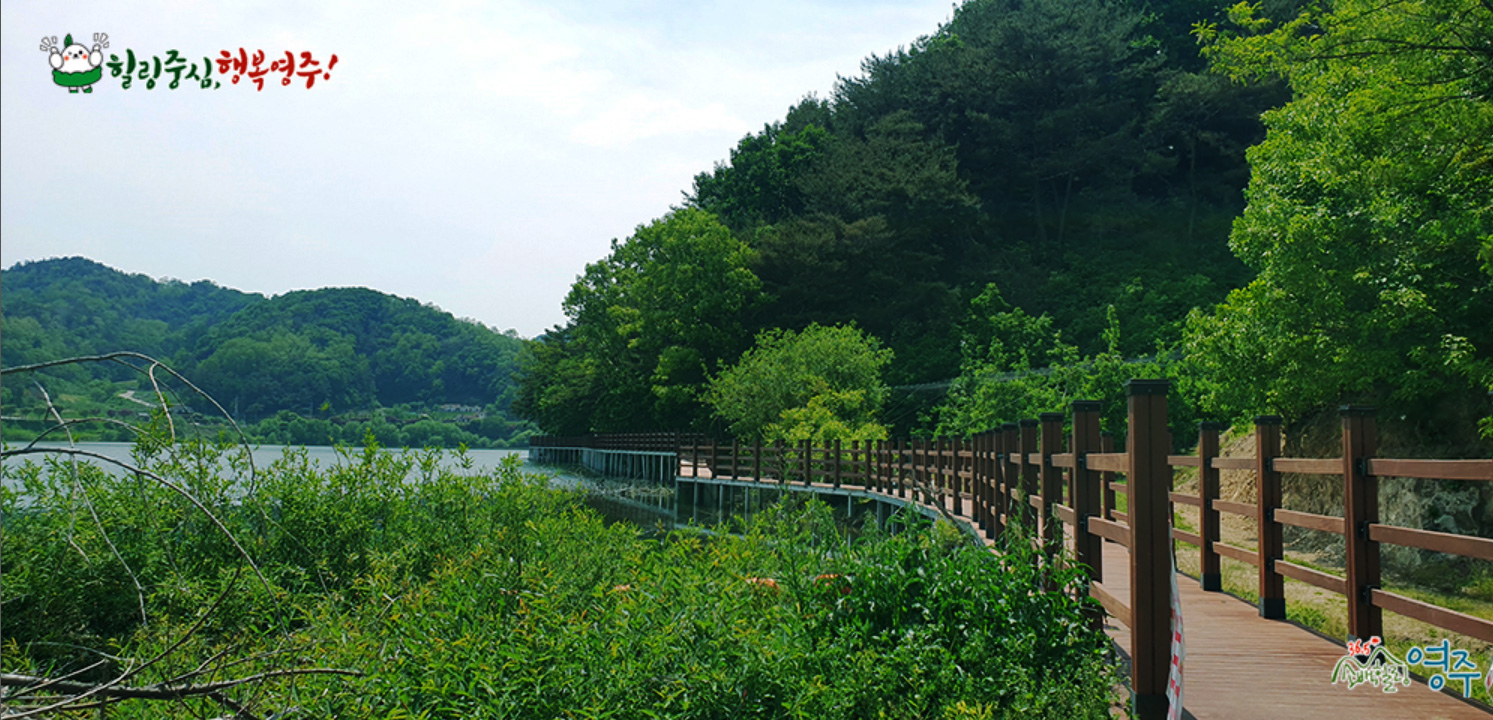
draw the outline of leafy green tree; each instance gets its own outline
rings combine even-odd
[[[614,242],[610,256],[588,266],[563,303],[571,324],[534,346],[525,365],[520,410],[550,430],[611,431],[682,428],[694,424],[703,413],[696,393],[706,380],[707,369],[737,356],[745,333],[741,317],[759,301],[760,282],[749,268],[753,253],[710,213],[686,207],[638,229],[626,242]],[[576,408],[560,407],[571,401],[580,401]]]
[[[876,421],[888,391],[881,374],[894,356],[877,339],[852,326],[822,326],[815,324],[800,332],[771,330],[759,334],[755,345],[735,364],[713,377],[705,394],[706,401],[736,437],[769,441],[885,439],[887,430]]]
[[[1295,100],[1265,115],[1268,138],[1249,153],[1252,168],[1247,210],[1234,226],[1230,247],[1260,275],[1211,313],[1195,313],[1188,323],[1188,358],[1198,369],[1205,406],[1233,416],[1272,410],[1295,418],[1348,398],[1387,402],[1401,409],[1493,386],[1493,273],[1478,264],[1493,243],[1493,7],[1478,0],[1342,0],[1326,10],[1311,8],[1279,26],[1258,17],[1256,5],[1240,4],[1230,14],[1241,35],[1205,23],[1198,30],[1218,68],[1238,78],[1279,75],[1295,90]]]

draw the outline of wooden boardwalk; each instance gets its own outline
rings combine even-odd
[[[1447,679],[1448,692],[1438,693],[1419,682],[1386,694],[1369,682],[1352,689],[1331,683],[1335,667],[1347,656],[1343,645],[1285,621],[1287,577],[1342,596],[1346,605],[1346,635],[1366,639],[1383,635],[1383,613],[1391,613],[1493,644],[1493,621],[1382,589],[1381,547],[1407,547],[1493,562],[1493,539],[1382,523],[1378,487],[1384,477],[1493,483],[1493,459],[1384,458],[1377,453],[1377,431],[1371,407],[1340,407],[1342,453],[1336,457],[1283,457],[1281,417],[1256,417],[1253,458],[1220,454],[1222,423],[1200,422],[1195,453],[1177,455],[1165,403],[1170,381],[1133,379],[1125,385],[1128,407],[1122,448],[1100,429],[1101,402],[1073,401],[1069,413],[1050,412],[961,437],[859,443],[744,444],[665,435],[648,442],[677,445],[679,483],[698,477],[721,487],[722,506],[729,486],[753,485],[753,478],[791,478],[794,488],[839,496],[853,512],[856,498],[876,500],[879,520],[891,505],[915,505],[923,514],[943,514],[973,532],[977,517],[1002,524],[1010,513],[1045,538],[1067,537],[1076,563],[1105,566],[1089,590],[1116,622],[1109,632],[1127,658],[1132,714],[1143,720],[1162,720],[1167,716],[1173,569],[1168,559],[1177,541],[1200,549],[1200,576],[1217,588],[1223,557],[1255,566],[1262,600],[1259,608],[1218,592],[1205,592],[1190,578],[1176,582],[1187,634],[1185,716],[1196,718],[1321,718],[1347,712],[1358,718],[1487,718],[1492,712],[1448,694],[1461,691],[1461,679]],[[1287,526],[1340,535],[1345,545],[1341,576],[1291,562],[1284,557],[1283,538]],[[1318,514],[1283,506],[1283,477],[1289,474],[1321,476],[1343,486],[1342,514]],[[1252,518],[1258,530],[1254,547],[1231,545],[1220,535],[1221,512]],[[1221,498],[1219,491],[1223,471],[1249,473],[1255,488],[1254,503]],[[542,439],[556,450],[571,445],[624,451],[613,437]],[[911,487],[945,500],[930,506],[886,492]],[[1179,504],[1199,508],[1197,528],[1174,527]],[[1182,468],[1193,468],[1194,487],[1184,491],[1176,485]],[[1474,667],[1488,672],[1480,657]]]
[[[1203,591],[1195,579],[1179,575],[1178,582],[1186,636],[1184,716],[1201,720],[1318,720],[1322,718],[1364,720],[1488,720],[1493,714],[1442,692],[1432,691],[1419,680],[1393,694],[1366,685],[1353,689],[1331,683],[1333,669],[1346,652],[1344,646],[1289,622],[1262,619],[1255,606],[1225,593]],[[1115,595],[1128,598],[1130,586],[1128,548],[1105,541],[1102,582]],[[829,483],[793,484],[787,488],[820,493],[842,493],[904,504],[910,500],[881,492],[853,487],[836,488]],[[682,481],[745,487],[782,488],[776,480],[754,481],[749,478],[711,479],[707,467],[694,468],[699,477],[679,477]],[[1106,631],[1123,655],[1131,645],[1130,628],[1107,617]],[[945,513],[972,531],[974,519],[968,515],[972,504],[966,497],[963,503],[964,514],[954,514],[952,498],[945,498]]]
[[[1289,622],[1261,619],[1255,606],[1220,592],[1205,592],[1192,577],[1177,577],[1186,637],[1186,659],[1184,669],[1184,709],[1198,720],[1317,720],[1323,718],[1366,720],[1487,720],[1492,714],[1417,682],[1390,695],[1366,684],[1354,689],[1331,683],[1332,670],[1345,653],[1344,647]],[[1119,595],[1129,593],[1129,550],[1117,544],[1105,542],[1103,582]],[[1111,620],[1105,629],[1120,648],[1130,647],[1130,629]]]

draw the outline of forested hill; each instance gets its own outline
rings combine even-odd
[[[717,364],[734,362],[760,330],[853,322],[895,351],[886,379],[894,385],[946,380],[960,374],[964,348],[985,331],[976,306],[1050,316],[1053,330],[1085,353],[1102,349],[1111,306],[1119,320],[1121,351],[1128,356],[1156,354],[1157,343],[1175,343],[1190,309],[1214,305],[1252,276],[1228,249],[1229,225],[1242,209],[1249,168],[1243,152],[1265,136],[1260,114],[1290,96],[1281,82],[1240,84],[1208,71],[1190,31],[1193,23],[1222,17],[1225,3],[1202,1],[1157,4],[1128,0],[970,0],[959,5],[945,24],[902,49],[864,61],[861,75],[841,79],[831,98],[806,98],[729,150],[729,158],[697,176],[682,208],[710,213],[742,246],[740,266],[757,282],[724,285],[744,296],[729,316],[649,318],[648,278],[670,276],[670,250],[627,249],[682,223],[666,217],[590,267],[565,304],[571,321],[536,352],[521,407],[546,426],[567,430],[672,427],[703,421],[703,408],[687,399]],[[669,329],[687,322],[709,322],[722,330],[705,340]],[[637,332],[653,334],[618,351],[616,337]]]
[[[587,266],[563,304],[569,320],[533,346],[516,408],[556,433],[740,426],[738,396],[760,403],[787,376],[814,380],[784,407],[748,408],[782,439],[875,439],[879,384],[841,385],[829,375],[837,360],[893,352],[884,383],[950,387],[936,411],[894,395],[880,417],[898,432],[919,428],[967,432],[1107,393],[1131,373],[1176,379],[1178,420],[1279,414],[1296,423],[1343,403],[1375,404],[1394,416],[1430,417],[1464,434],[1493,386],[1493,51],[1493,7],[1485,0],[1338,0],[1326,6],[1297,0],[1144,2],[1137,0],[965,0],[945,23],[896,52],[869,58],[827,98],[808,97],[728,151],[729,157],[696,177],[684,201]],[[862,335],[823,329],[853,324]]]
[[[1188,308],[1213,304],[1250,276],[1228,250],[1227,237],[1249,175],[1244,150],[1264,137],[1260,111],[1287,100],[1281,84],[1246,86],[1207,72],[1189,30],[1194,22],[1217,18],[1225,4],[1204,2],[1152,3],[1091,0],[973,0],[958,7],[948,23],[904,49],[865,60],[861,76],[842,79],[831,99],[806,99],[731,151],[729,161],[697,177],[688,202],[714,214],[760,254],[755,267],[770,298],[758,322],[769,327],[854,321],[896,350],[893,383],[945,379],[959,373],[960,327],[971,301],[993,282],[1006,301],[1034,315],[1048,313],[1067,340],[1085,351],[1099,350],[1109,304],[1118,309],[1126,354],[1152,355],[1157,341],[1175,341]]]
[[[135,350],[164,360],[249,421],[257,420],[284,410],[322,417],[377,407],[455,405],[476,406],[503,419],[511,402],[515,356],[523,341],[414,300],[360,288],[336,288],[294,292],[271,298],[221,287],[206,279],[191,284],[121,272],[87,259],[77,257],[21,263],[0,273],[0,351],[5,367],[116,350]],[[95,366],[91,378],[65,371],[58,379],[82,393],[86,383],[133,381],[126,369]],[[7,382],[6,399],[10,408],[25,404],[19,389]],[[111,398],[111,387],[99,386],[93,394]]]
[[[224,400],[255,414],[284,409],[359,409],[376,404],[390,406],[402,403],[492,405],[504,411],[512,400],[514,359],[523,341],[408,298],[399,298],[363,288],[333,288],[289,293],[250,306],[209,329],[183,359],[183,365]]]
[[[186,283],[175,280],[158,281],[142,274],[127,274],[80,256],[20,263],[0,272],[0,309],[3,313],[3,342],[0,346],[0,357],[5,367],[126,349],[161,358],[169,358],[201,336],[208,328],[250,305],[265,300],[264,296],[221,287],[209,280]]]

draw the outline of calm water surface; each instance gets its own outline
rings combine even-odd
[[[524,471],[550,476],[552,486],[585,490],[588,504],[613,520],[624,520],[650,526],[662,521],[672,525],[675,511],[672,488],[635,484],[630,481],[606,480],[561,467],[529,463],[527,449],[475,449],[467,451],[466,456],[471,463],[469,472],[479,473],[496,469],[510,456],[517,456],[524,464]],[[306,446],[305,450],[309,461],[323,470],[349,462],[360,462],[362,449],[353,449],[347,458],[331,446]],[[124,442],[80,442],[75,448],[131,464],[133,444]],[[261,471],[283,457],[287,449],[302,449],[298,446],[263,445],[252,449],[254,464]],[[11,471],[25,461],[43,462],[47,454],[8,457],[0,466],[0,477],[6,487],[17,488],[18,484]],[[461,470],[461,462],[454,451],[442,451],[439,464],[444,469]],[[115,473],[124,473],[123,469],[94,459],[82,458]],[[423,456],[425,451],[408,451],[401,449],[386,449],[381,452],[393,455],[408,452]],[[64,444],[46,443],[37,447],[68,447]],[[417,465],[411,469],[412,475],[422,472]],[[23,445],[12,444],[6,449],[15,449]],[[19,504],[24,507],[29,504],[22,498]],[[223,466],[226,471],[229,467],[225,460]]]
[[[527,449],[471,449],[465,455],[471,462],[471,472],[483,472],[495,469],[509,456],[517,455],[528,471],[555,475],[556,485],[571,486],[579,480],[552,467],[529,464]],[[80,442],[75,447],[123,462],[133,464],[131,453],[134,444],[123,442]],[[336,448],[328,446],[306,446],[305,450],[310,461],[320,468],[327,469],[349,461],[339,454]],[[251,450],[255,466],[262,470],[283,456],[287,446],[275,445],[262,445]],[[7,486],[14,487],[9,471],[27,460],[40,463],[47,455],[28,455],[7,458],[0,466]],[[461,467],[455,451],[442,451],[440,458],[441,467],[455,470]],[[121,471],[106,462],[90,461],[112,471]],[[39,443],[37,447],[67,447],[58,443]],[[362,450],[354,449],[350,461],[357,462]],[[399,449],[387,449],[380,452],[396,455],[406,451]],[[18,449],[23,444],[10,444],[7,449]],[[408,451],[422,455],[424,451]],[[420,471],[417,466],[412,472]]]

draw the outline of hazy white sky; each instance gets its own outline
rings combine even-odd
[[[578,1],[383,3],[231,3],[7,0],[0,11],[0,264],[80,254],[128,272],[193,281],[207,277],[225,286],[268,294],[330,286],[364,286],[433,303],[455,314],[532,337],[564,319],[559,303],[584,265],[606,255],[610,241],[663,214],[745,134],[782,118],[789,106],[810,92],[828,96],[838,75],[856,75],[861,61],[932,32],[951,14],[950,0]],[[92,94],[71,94],[54,84],[41,37],[91,38],[96,31],[109,34],[108,54],[164,57],[172,48],[199,64],[223,50],[308,51],[324,63],[337,53],[330,80],[254,89],[244,81],[218,89],[122,87],[108,72]]]

